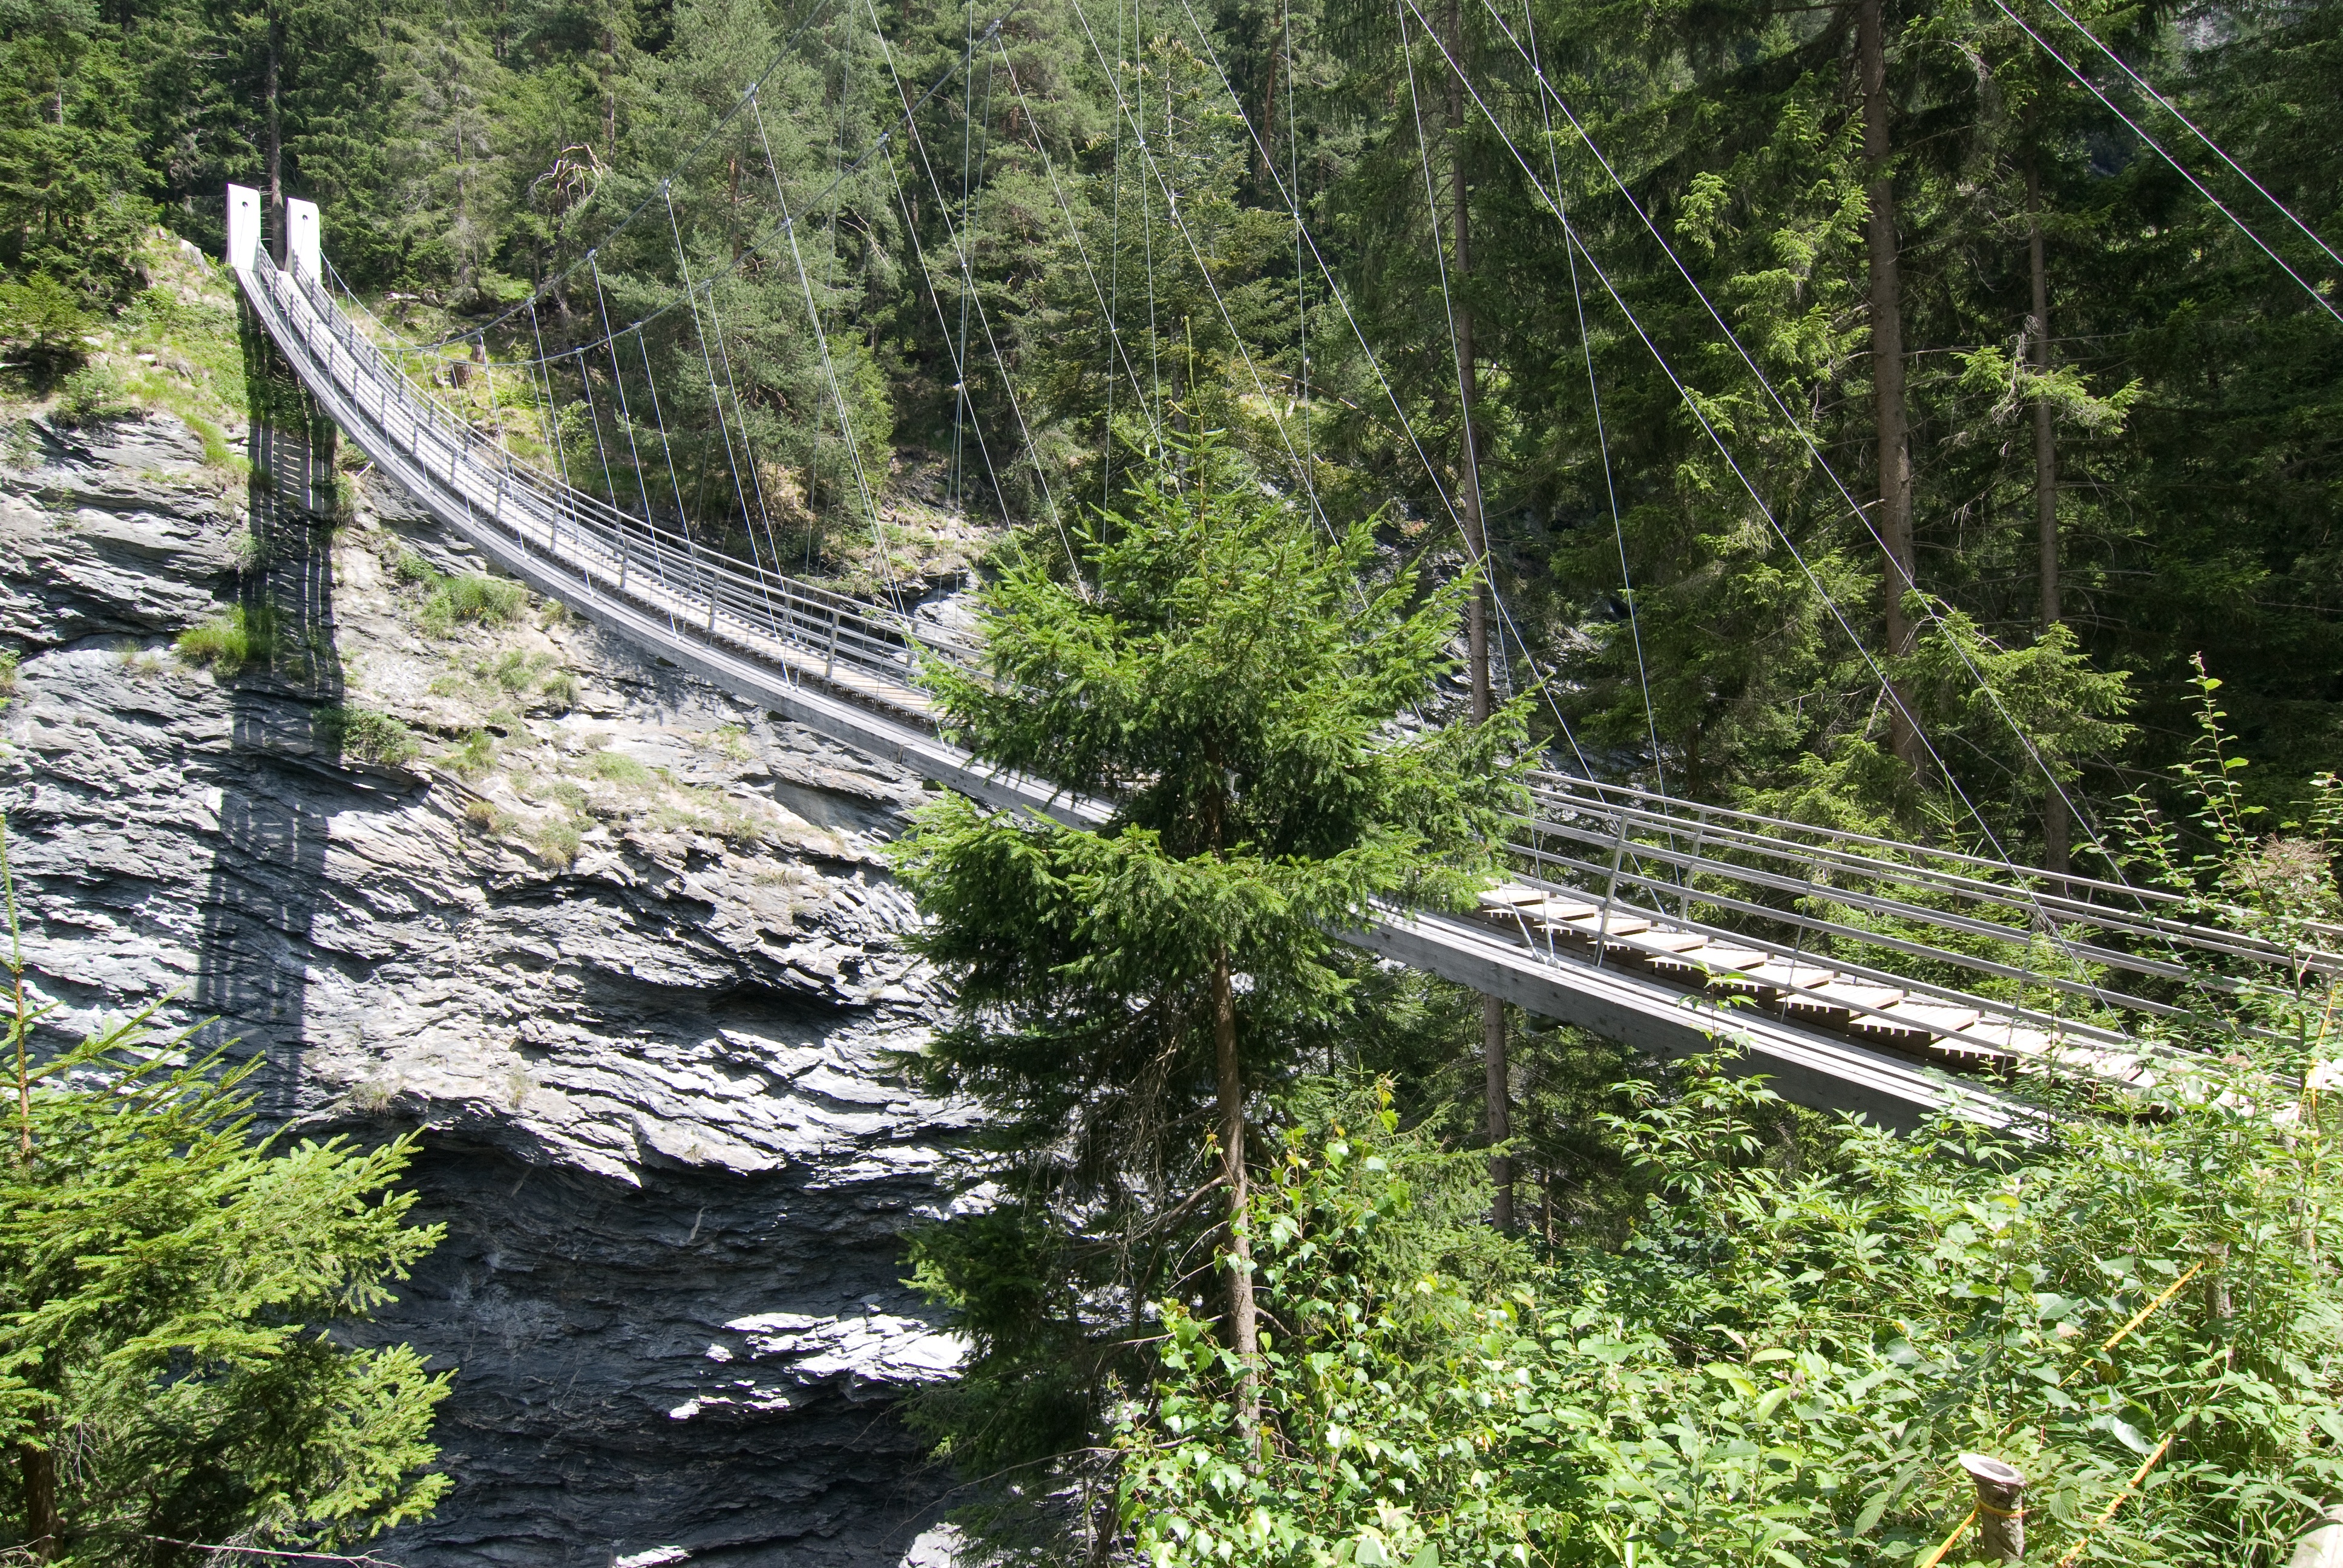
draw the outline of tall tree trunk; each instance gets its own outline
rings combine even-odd
[[[1886,84],[1882,0],[1856,0],[1858,69],[1863,103],[1863,149],[1869,174],[1866,226],[1879,502],[1874,518],[1883,548],[1883,593],[1887,656],[1892,661],[1911,654],[1916,631],[1905,614],[1904,596],[1915,584],[1906,384],[1900,312],[1900,282],[1893,182],[1888,162],[1892,150]],[[1896,755],[1917,775],[1923,753],[1904,692],[1891,682],[1888,698],[1891,745]]]
[[[20,1473],[25,1501],[26,1524],[29,1549],[37,1562],[53,1562],[62,1554],[61,1527],[54,1451],[27,1442],[18,1444]]]
[[[1468,552],[1484,579],[1468,603],[1468,654],[1473,721],[1485,723],[1493,711],[1488,608],[1493,583],[1486,537],[1477,440],[1477,365],[1472,306],[1463,292],[1471,270],[1469,183],[1463,156],[1464,104],[1461,73],[1449,71],[1448,126],[1450,132],[1453,271],[1457,297],[1453,301],[1463,431],[1460,518]],[[1504,1005],[1493,996],[1482,999],[1487,1136],[1492,1151],[1499,1151],[1510,1136],[1508,1043]],[[1510,1231],[1513,1222],[1511,1161],[1503,1151],[1493,1151],[1488,1161],[1493,1191],[1492,1219],[1497,1229]],[[1450,0],[1445,16],[1448,56],[1461,67],[1463,53],[1459,0]]]
[[[615,158],[615,129],[616,109],[615,72],[616,38],[614,20],[606,15],[606,24],[602,33],[600,73],[603,99],[604,161],[608,163]]]
[[[1239,1417],[1249,1440],[1256,1424],[1259,1406],[1257,1314],[1251,1268],[1248,1185],[1242,1078],[1239,1058],[1233,988],[1226,948],[1214,950],[1211,984],[1223,1173],[1227,1183],[1231,1262],[1230,1287],[1231,1341],[1242,1366]]]
[[[2038,390],[2033,401],[2036,505],[2039,554],[2040,618],[2044,632],[2060,622],[2060,548],[2056,513],[2057,483],[2052,405],[2046,393]],[[2029,330],[2033,364],[2037,376],[2046,377],[2051,368],[2046,251],[2041,217],[2038,165],[2030,156],[2026,170],[2032,308]],[[2070,869],[2070,827],[2066,802],[2052,780],[2046,780],[2044,869],[2062,877]]]
[[[272,256],[280,267],[287,260],[286,217],[282,180],[282,149],[280,100],[280,68],[283,40],[282,15],[273,8],[268,18],[265,70],[266,137],[265,148],[267,208],[272,226]]]

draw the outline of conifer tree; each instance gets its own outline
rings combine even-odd
[[[1101,515],[1080,538],[1073,577],[1049,536],[1027,538],[1023,555],[985,596],[988,672],[937,671],[931,678],[955,735],[986,759],[1108,803],[1109,819],[1091,830],[948,799],[927,809],[899,858],[930,921],[922,948],[959,982],[959,1012],[931,1050],[937,1077],[1003,1113],[1005,1141],[1022,1152],[1020,1196],[1042,1203],[1114,1203],[1164,1178],[1191,1176],[1208,1126],[1226,1197],[1224,1343],[1245,1369],[1258,1353],[1246,1229],[1248,1103],[1289,1071],[1300,1040],[1342,1019],[1352,990],[1330,932],[1367,920],[1380,902],[1448,904],[1470,894],[1514,790],[1508,757],[1523,744],[1517,707],[1483,725],[1403,732],[1394,726],[1447,671],[1468,576],[1424,595],[1412,571],[1363,586],[1376,547],[1364,521],[1328,545],[1299,506],[1269,493],[1212,431],[1172,444],[1172,466],[1141,474],[1123,513]]]
[[[415,1149],[411,1134],[367,1151],[342,1141],[255,1140],[246,1079],[260,1060],[229,1070],[220,1051],[190,1060],[185,1037],[157,1041],[146,1028],[152,1009],[45,1061],[34,1060],[21,952],[12,947],[5,1050],[12,1073],[8,1135],[0,1150],[0,1554],[85,1568],[164,1568],[205,1560],[202,1543],[332,1551],[429,1512],[449,1481],[426,1471],[437,1453],[427,1430],[454,1374],[432,1375],[411,1347],[352,1348],[337,1333],[390,1298],[386,1286],[437,1245],[441,1230],[406,1223],[415,1195],[390,1191]]]

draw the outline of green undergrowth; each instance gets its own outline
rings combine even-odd
[[[244,461],[229,446],[226,432],[247,418],[246,357],[233,285],[224,268],[207,259],[188,255],[176,239],[159,228],[148,232],[138,262],[150,282],[117,311],[107,312],[40,275],[0,284],[0,338],[12,346],[24,411],[45,411],[61,427],[86,427],[145,413],[166,412],[185,422],[202,442],[205,461],[226,485],[243,477]]]
[[[409,727],[392,716],[364,707],[346,706],[325,709],[318,716],[320,728],[332,748],[347,759],[395,767],[410,759],[417,750]]]

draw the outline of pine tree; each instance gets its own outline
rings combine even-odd
[[[96,1568],[166,1568],[204,1559],[190,1543],[329,1550],[428,1513],[449,1482],[426,1470],[437,1452],[427,1433],[453,1373],[431,1374],[410,1346],[352,1349],[344,1337],[440,1239],[440,1229],[406,1223],[415,1195],[391,1190],[416,1147],[412,1135],[365,1151],[343,1142],[256,1139],[244,1080],[260,1061],[228,1070],[222,1052],[190,1058],[186,1036],[157,1040],[147,1029],[152,1009],[43,1062],[31,1059],[31,1035],[43,1010],[27,1006],[21,951],[13,948],[6,1049],[14,1071],[10,1135],[0,1151],[0,1438],[13,1462],[0,1471],[0,1548],[18,1548],[34,1562]]]
[[[1413,571],[1363,587],[1376,545],[1365,522],[1327,545],[1299,506],[1270,493],[1213,431],[1172,443],[1172,466],[1141,473],[1122,513],[1102,515],[1080,537],[1074,577],[1051,535],[1028,536],[1021,558],[985,596],[989,672],[933,674],[952,732],[987,760],[1111,803],[1111,818],[1094,831],[948,799],[926,809],[898,859],[930,921],[920,945],[958,982],[958,1013],[930,1051],[937,1079],[994,1107],[1014,1169],[1003,1174],[1029,1224],[1063,1224],[1073,1210],[1139,1205],[1160,1241],[1130,1282],[1139,1301],[1181,1273],[1160,1243],[1161,1221],[1192,1206],[1208,1131],[1226,1211],[1223,1342],[1243,1367],[1258,1348],[1246,1229],[1249,1104],[1290,1072],[1303,1040],[1343,1024],[1354,989],[1330,933],[1369,919],[1380,902],[1451,904],[1473,888],[1514,790],[1509,759],[1523,738],[1518,708],[1478,728],[1394,729],[1448,669],[1467,576],[1423,596]],[[1033,1285],[966,1269],[948,1280],[1004,1360],[1025,1349],[988,1297]],[[1022,1315],[1066,1320],[1063,1303],[1035,1300]]]

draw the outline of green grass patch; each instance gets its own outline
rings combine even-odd
[[[459,625],[502,626],[516,620],[527,608],[528,589],[521,584],[480,574],[467,574],[436,578],[417,616],[418,623],[430,636],[449,636]]]
[[[467,779],[478,778],[492,770],[496,764],[497,749],[495,738],[485,729],[474,729],[459,744],[441,755],[439,761],[451,770]]]
[[[550,862],[565,867],[574,864],[583,848],[582,835],[575,824],[566,819],[555,819],[540,824],[531,832],[531,840],[541,855]]]
[[[593,754],[588,769],[595,778],[629,788],[646,788],[653,782],[653,776],[650,769],[632,758],[615,752],[598,750]]]
[[[231,606],[199,625],[180,634],[174,646],[178,658],[190,665],[212,668],[216,673],[233,674],[253,664],[268,662],[274,652],[276,628],[274,612],[262,604],[247,609],[245,606]]]

